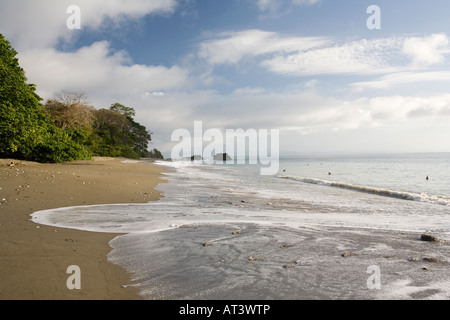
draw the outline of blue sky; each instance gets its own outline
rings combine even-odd
[[[168,154],[175,143],[169,141],[173,130],[180,128],[192,129],[194,121],[201,120],[205,128],[234,129],[280,129],[280,153],[307,152],[436,152],[449,151],[450,121],[450,25],[448,18],[450,2],[441,0],[429,1],[289,0],[95,0],[39,0],[1,0],[0,5],[0,30],[19,52],[20,63],[44,100],[61,90],[86,92],[92,105],[98,108],[106,108],[117,101],[137,110],[136,120],[153,131],[153,146]],[[66,25],[68,6],[76,4],[81,9],[81,30],[69,30]],[[365,24],[370,15],[366,11],[370,5],[378,5],[381,10],[381,30],[369,30]]]

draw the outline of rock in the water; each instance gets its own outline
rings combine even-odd
[[[203,157],[200,155],[193,155],[195,156],[191,156],[190,160],[193,161],[199,160],[203,160]]]
[[[219,153],[214,156],[214,160],[227,161],[232,160],[232,158],[226,153]]]
[[[440,240],[436,237],[431,235],[426,234],[422,234],[421,236],[421,240],[424,241],[434,242],[438,242]]]

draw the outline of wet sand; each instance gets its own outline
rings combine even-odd
[[[306,226],[293,228],[247,224],[236,221],[235,223],[186,225],[176,229],[156,233],[130,234],[115,239],[111,244],[113,248],[113,262],[136,270],[135,277],[140,279],[140,288],[147,299],[172,300],[357,300],[446,300],[450,298],[449,241],[430,242],[421,240],[420,234],[413,232],[373,229],[318,226]]]
[[[37,211],[61,207],[98,204],[135,203],[143,203],[159,199],[162,195],[153,188],[166,180],[160,179],[164,168],[146,163],[123,163],[124,159],[96,158],[92,161],[81,161],[59,164],[44,164],[0,158],[0,299],[5,300],[117,300],[142,299],[135,288],[123,286],[131,282],[132,275],[106,260],[111,248],[108,243],[118,234],[98,233],[38,225],[30,220],[30,214]],[[71,275],[67,273],[67,268],[72,265],[80,266],[81,289],[68,290],[66,282]],[[10,166],[11,162],[15,162],[15,166]]]

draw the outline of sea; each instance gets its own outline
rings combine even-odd
[[[167,181],[156,188],[163,193],[162,200],[142,204],[120,204],[59,208],[33,213],[32,218],[36,223],[99,232],[123,233],[109,243],[113,249],[107,258],[134,274],[131,283],[123,285],[136,286],[145,299],[290,299],[450,299],[449,249],[450,231],[450,153],[409,153],[405,154],[320,154],[283,157],[279,158],[279,172],[274,175],[260,175],[260,165],[236,164],[232,161],[211,164],[180,161],[163,161],[151,162],[167,169],[163,179]],[[420,235],[425,233],[442,240],[432,245],[420,240]],[[378,270],[378,285],[368,285],[374,279],[371,270]]]

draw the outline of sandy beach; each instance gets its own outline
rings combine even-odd
[[[30,221],[30,214],[40,210],[79,205],[127,203],[142,203],[159,199],[162,194],[153,188],[164,180],[160,179],[164,169],[158,166],[109,158],[96,158],[92,161],[81,161],[59,164],[40,164],[32,162],[0,158],[0,300],[79,300],[83,299],[108,300],[120,300],[141,299],[135,288],[123,286],[130,283],[131,275],[121,268],[107,261],[107,254],[112,250],[108,243],[116,234],[88,232],[40,225]],[[81,290],[68,290],[66,283],[69,276],[66,269],[72,265],[79,265],[81,273]]]
[[[314,208],[301,201],[292,203],[303,210],[285,211],[289,203],[284,199],[266,198],[240,190],[230,194],[234,179],[222,180],[217,178],[198,184],[196,179],[180,179],[161,186],[166,196],[157,203],[148,201],[160,199],[162,194],[154,187],[167,180],[162,179],[164,168],[148,163],[135,163],[121,159],[97,158],[93,161],[79,161],[61,164],[40,164],[24,161],[0,160],[0,300],[127,300],[150,299],[168,300],[275,299],[285,300],[336,299],[448,299],[450,290],[448,249],[450,242],[438,233],[432,233],[443,241],[423,241],[420,231],[407,231],[350,226],[322,226],[312,221],[323,214],[329,223],[334,216],[325,214],[326,207]],[[156,232],[130,233],[118,238],[119,229],[110,229],[112,233],[100,233],[42,225],[32,222],[30,213],[47,209],[98,204],[119,204],[134,203],[133,205],[103,207],[102,223],[106,226],[117,224],[116,216],[135,217],[139,223],[158,230],[174,225],[182,226]],[[81,290],[68,290],[66,283],[68,277],[67,268],[73,265],[79,266],[81,273]],[[379,275],[379,288],[369,288],[372,267]],[[393,199],[403,206],[421,207],[416,202]],[[198,210],[173,210],[173,204]],[[302,196],[306,198],[310,185],[303,185]],[[352,193],[352,205],[361,194]],[[378,197],[377,205],[390,199]],[[322,195],[334,189],[320,189]],[[297,216],[300,225],[292,226]],[[151,215],[141,216],[146,209]],[[234,177],[227,171],[227,178]],[[179,193],[186,196],[176,198]]]

